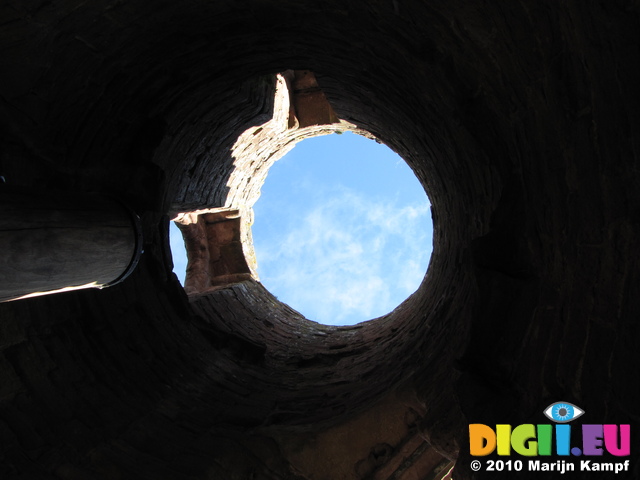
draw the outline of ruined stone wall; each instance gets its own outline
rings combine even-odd
[[[637,316],[640,312],[639,136],[638,3],[633,1],[588,2],[352,1],[147,2],[143,0],[1,3],[0,17],[0,176],[25,191],[97,192],[118,198],[140,214],[146,242],[137,270],[124,283],[102,291],[78,291],[0,305],[0,477],[36,479],[410,479],[444,474],[455,459],[455,480],[495,477],[469,471],[467,423],[540,423],[541,409],[554,401],[571,399],[590,414],[594,423],[629,423],[637,431],[640,400]],[[305,320],[251,280],[189,299],[171,271],[167,228],[169,216],[201,208],[225,207],[234,170],[232,150],[240,134],[273,118],[275,74],[289,70],[311,70],[338,117],[374,135],[402,155],[430,194],[435,228],[432,261],[420,289],[387,317],[353,327],[327,328]],[[615,478],[639,478],[637,447],[631,458],[635,470]]]

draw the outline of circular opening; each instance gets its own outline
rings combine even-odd
[[[252,230],[260,280],[270,292],[311,320],[330,325],[350,325],[387,314],[417,289],[423,279],[431,255],[432,241],[432,225],[429,201],[420,183],[404,160],[386,146],[359,135],[347,132],[310,138],[299,142],[295,148],[272,166],[254,208],[255,220]]]

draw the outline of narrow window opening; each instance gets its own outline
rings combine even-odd
[[[187,254],[183,236],[177,225],[174,221],[170,221],[170,244],[173,260],[173,270],[181,284],[184,286],[187,267]]]

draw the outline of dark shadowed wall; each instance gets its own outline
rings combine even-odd
[[[439,478],[455,459],[455,480],[497,478],[469,470],[468,423],[548,423],[541,411],[556,400],[571,401],[585,410],[585,423],[640,424],[639,350],[640,280],[640,38],[639,3],[633,0],[587,1],[527,0],[470,1],[320,0],[312,3],[277,0],[221,1],[3,1],[0,6],[0,142],[0,200],[9,187],[35,196],[98,193],[120,200],[141,216],[145,249],[136,271],[120,285],[102,290],[84,290],[0,304],[0,477],[4,479],[286,479],[307,480]],[[427,190],[434,208],[434,254],[421,289],[388,316],[353,327],[325,327],[306,321],[251,280],[188,298],[172,273],[168,239],[168,216],[184,211],[225,206],[233,163],[231,148],[242,131],[272,118],[275,74],[289,69],[311,69],[338,116],[377,136],[405,158]],[[632,436],[632,470],[614,478],[639,478],[638,444]],[[543,478],[522,471],[518,478]]]

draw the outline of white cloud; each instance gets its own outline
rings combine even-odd
[[[317,196],[329,200],[315,203],[304,216],[296,218],[298,206],[293,205],[283,214],[290,216],[289,229],[276,240],[271,240],[269,244],[255,238],[259,272],[264,285],[281,300],[303,313],[310,319],[329,324],[347,324],[372,318],[388,313],[417,288],[422,280],[430,255],[431,243],[429,205],[403,206],[367,200],[350,190],[341,187]]]

